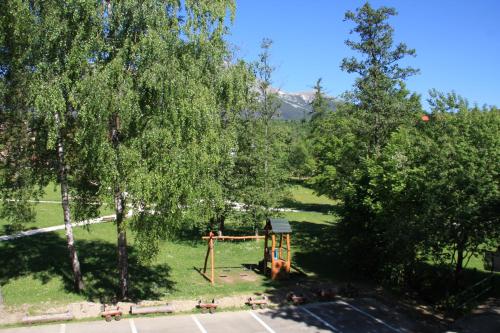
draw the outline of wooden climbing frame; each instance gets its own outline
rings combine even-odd
[[[270,275],[273,280],[285,278],[289,275],[291,267],[291,227],[287,220],[283,219],[267,219],[265,227],[265,236],[217,236],[211,231],[208,236],[203,236],[202,239],[207,241],[207,252],[205,258],[203,270],[200,272],[213,286],[215,283],[215,264],[214,241],[219,240],[252,240],[265,239],[264,248],[264,257],[261,262],[263,274],[267,274],[268,267],[268,263],[271,263]],[[210,257],[210,275],[207,275],[208,261]],[[277,236],[279,236],[279,245],[277,245]],[[271,239],[271,246],[267,245]],[[286,253],[286,258],[283,254]]]
[[[217,236],[211,231],[208,236],[203,236],[202,239],[207,240],[208,245],[204,263],[203,271],[201,272],[205,278],[209,280],[212,285],[216,284],[215,283],[215,264],[214,241],[217,240],[248,240],[255,239],[253,240],[263,239],[265,236]],[[210,256],[210,276],[207,275],[208,260]]]
[[[291,228],[287,220],[283,219],[268,219],[266,223],[265,230],[264,258],[263,261],[262,266],[264,274],[267,274],[268,266],[269,262],[271,265],[271,279],[273,280],[287,278],[291,268]],[[279,236],[279,244],[277,247],[277,236]],[[286,242],[286,248],[284,248],[283,240]],[[267,245],[271,239],[271,246]],[[286,253],[286,259],[283,254]]]

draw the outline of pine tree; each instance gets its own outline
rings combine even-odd
[[[363,118],[366,124],[365,135],[368,139],[369,149],[378,152],[391,133],[399,124],[404,123],[415,108],[419,107],[418,96],[409,94],[405,87],[404,82],[407,78],[418,73],[418,70],[411,67],[402,67],[399,62],[406,56],[415,56],[415,50],[408,48],[405,43],[394,44],[393,35],[394,29],[387,21],[392,16],[397,15],[397,11],[390,7],[381,7],[375,10],[368,2],[354,12],[348,10],[345,15],[345,21],[352,21],[356,26],[350,31],[359,35],[359,41],[347,40],[345,44],[355,51],[361,54],[360,58],[351,57],[342,59],[341,69],[349,73],[355,73],[359,75],[354,84],[354,90],[346,95],[347,99],[356,106],[356,112]]]
[[[314,86],[314,97],[310,104],[312,108],[311,112],[312,116],[313,123],[316,118],[320,118],[326,114],[330,109],[329,105],[328,100],[325,96],[323,91],[323,87],[321,84],[322,79],[320,77]]]
[[[393,247],[397,240],[388,232],[398,230],[394,226],[395,222],[386,219],[382,209],[381,194],[374,189],[378,183],[376,176],[378,171],[383,171],[378,164],[383,155],[384,149],[391,136],[400,126],[413,124],[418,115],[422,111],[419,96],[408,91],[405,86],[405,80],[418,72],[414,68],[401,66],[401,61],[407,56],[414,56],[416,52],[402,43],[395,45],[393,38],[394,30],[388,21],[390,17],[396,15],[396,10],[388,7],[373,8],[367,3],[354,12],[348,11],[345,16],[345,20],[352,21],[355,25],[351,32],[359,36],[359,40],[347,40],[346,44],[361,56],[343,59],[341,67],[345,72],[358,74],[352,90],[344,95],[346,101],[316,124],[313,145],[317,164],[316,173],[311,181],[318,192],[344,201],[343,219],[338,226],[337,235],[345,245],[346,265],[359,273],[368,274],[386,279],[398,278],[407,267],[400,260],[399,254],[415,253],[414,243],[408,242],[408,252],[394,251]]]

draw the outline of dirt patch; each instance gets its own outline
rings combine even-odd
[[[257,281],[257,275],[253,272],[246,272],[244,273],[240,273],[239,276],[241,280],[249,282],[253,282]]]
[[[242,281],[247,282],[253,282],[257,281],[259,277],[256,272],[249,270],[233,269],[229,270],[229,269],[223,270],[215,270],[215,284],[232,284],[242,282]]]
[[[233,277],[229,275],[225,274],[221,274],[216,278],[216,282],[215,283],[229,284],[233,284],[235,281]]]

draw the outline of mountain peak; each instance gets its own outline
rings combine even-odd
[[[275,88],[271,88],[271,92],[277,93],[281,101],[281,105],[279,110],[280,116],[279,118],[285,120],[300,120],[309,118],[312,111],[311,103],[314,99],[315,93],[313,90],[309,91],[293,92],[286,92]],[[331,106],[334,107],[334,104]]]

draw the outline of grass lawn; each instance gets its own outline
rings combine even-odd
[[[0,285],[5,305],[15,307],[29,303],[32,310],[58,304],[87,300],[98,301],[102,299],[107,301],[115,295],[118,284],[116,264],[116,228],[112,222],[74,229],[77,248],[86,285],[84,293],[79,295],[72,292],[72,278],[65,241],[64,231],[53,232],[6,242],[0,242]],[[131,296],[136,299],[159,299],[163,300],[210,298],[234,294],[274,291],[282,282],[273,282],[263,276],[246,271],[243,264],[256,264],[262,258],[263,241],[227,242],[218,242],[215,247],[217,273],[216,278],[222,273],[230,277],[223,282],[219,281],[213,287],[194,269],[202,267],[207,247],[199,238],[163,242],[158,256],[149,264],[141,263],[135,250],[133,233],[129,231],[129,269],[131,285]],[[312,277],[331,279],[344,279],[335,263],[335,253],[332,253],[333,229],[338,219],[338,203],[325,197],[317,197],[311,190],[293,183],[290,198],[282,206],[300,209],[305,212],[287,212],[282,214],[290,221],[293,230],[292,241],[293,264]],[[62,223],[62,213],[59,204],[38,204],[37,227]],[[473,258],[468,266],[483,270],[481,258]],[[242,278],[239,273],[244,273],[251,278]],[[229,223],[226,234],[231,234]]]
[[[18,306],[29,302],[35,308],[44,304],[62,304],[75,301],[109,299],[116,293],[117,280],[116,259],[116,232],[114,223],[107,223],[74,229],[77,248],[87,289],[80,295],[71,292],[72,277],[66,248],[64,230],[6,242],[0,242],[0,284],[6,306]],[[134,249],[134,241],[133,232],[128,233],[129,246],[131,290],[132,297],[139,299],[172,299],[181,298],[191,299],[217,297],[234,294],[260,292],[274,288],[276,284],[259,274],[251,274],[242,265],[255,264],[262,259],[263,241],[227,242],[217,242],[215,249],[217,273],[231,276],[224,282],[212,286],[194,269],[202,267],[207,248],[206,243],[198,239],[178,241],[166,241],[162,243],[159,255],[153,262],[146,264],[140,262]],[[302,264],[310,250],[311,242],[318,242],[321,234],[333,223],[337,220],[337,216],[327,211],[335,211],[335,202],[323,197],[316,197],[310,190],[294,184],[290,201],[296,205],[309,205],[300,208],[321,207],[322,211],[318,212],[284,213],[285,217],[290,220],[294,231],[292,246],[294,264],[313,274],[316,263],[312,262],[313,266]],[[37,207],[37,222],[29,227],[39,227],[62,224],[62,210],[59,204],[39,203]],[[58,200],[53,192],[48,193],[44,200]],[[239,273],[244,273],[250,276],[249,281],[240,278]],[[0,225],[5,225],[6,221],[0,221]]]
[[[27,223],[22,226],[22,230],[27,230],[40,228],[63,224],[63,215],[61,204],[47,203],[37,203],[35,208],[36,212],[35,222],[31,223]],[[1,235],[13,233],[9,225],[9,221],[5,219],[0,219],[0,233]]]
[[[2,254],[0,270],[3,296],[7,305],[19,305],[27,302],[32,303],[50,302],[61,303],[88,299],[98,301],[101,297],[110,298],[114,293],[117,285],[116,260],[116,230],[113,223],[89,226],[88,230],[81,228],[75,228],[75,236],[87,288],[83,295],[78,295],[71,292],[71,274],[65,246],[64,231],[51,233],[0,244],[0,250]],[[200,242],[164,242],[161,247],[160,255],[149,265],[139,264],[134,249],[133,234],[129,233],[130,257],[130,276],[132,283],[132,294],[138,298],[162,299],[175,297],[192,298],[203,295],[222,294],[255,290],[255,283],[244,283],[210,286],[193,267],[200,267],[203,263],[206,245]],[[216,247],[216,259],[219,266],[239,266],[243,263],[256,263],[262,251],[259,244],[255,242],[233,243],[219,243]],[[257,281],[257,285],[261,285],[263,281]]]
[[[114,223],[107,223],[84,228],[74,228],[75,237],[87,289],[84,294],[78,295],[71,292],[71,273],[65,245],[65,239],[63,231],[34,236],[13,241],[0,243],[0,281],[6,305],[16,306],[24,303],[37,304],[44,302],[63,303],[89,299],[97,302],[102,297],[108,299],[115,293],[117,284],[116,259],[116,232]],[[134,249],[133,233],[129,232],[130,275],[133,297],[140,299],[172,299],[179,298],[196,299],[200,297],[215,297],[232,294],[260,292],[274,288],[274,284],[260,275],[252,275],[253,281],[245,281],[238,278],[239,273],[246,273],[242,264],[255,264],[261,259],[263,250],[263,241],[227,242],[218,242],[215,247],[217,273],[221,273],[225,269],[229,269],[229,275],[237,275],[233,281],[211,285],[193,268],[202,268],[207,243],[196,240],[172,242],[168,241],[162,243],[159,256],[150,264],[141,264]],[[298,236],[313,225],[317,233],[334,220],[320,213],[287,213],[286,217],[290,220],[295,231],[292,240],[292,248],[294,252],[294,263],[300,266],[302,255],[307,252],[300,249],[305,238]],[[308,267],[301,267],[308,272]]]
[[[50,201],[60,201],[61,199],[60,189],[59,185],[55,184],[50,184],[45,187],[43,197],[39,200]]]
[[[290,194],[281,204],[282,207],[291,208],[299,210],[321,212],[325,213],[334,212],[339,203],[338,201],[329,198],[325,196],[319,196],[315,194],[313,190],[307,187],[303,186],[300,181],[295,180],[290,182],[289,190]]]
[[[336,219],[336,208],[339,202],[330,199],[325,196],[318,196],[309,188],[303,186],[296,181],[289,185],[290,195],[282,204],[282,207],[308,211],[304,213],[296,213],[294,219],[298,220],[301,219],[317,223],[330,223],[332,219]],[[43,203],[45,202],[36,203],[36,216],[34,223],[25,224],[21,230],[27,230],[64,224],[60,201],[60,189],[56,184],[51,184],[45,187],[43,197],[39,199],[42,201],[55,201],[52,203]],[[0,235],[12,233],[8,226],[10,222],[5,219],[0,218]],[[101,215],[107,215],[115,213],[112,208],[105,206],[101,208]]]
[[[22,226],[22,230],[36,229],[64,224],[62,207],[60,203],[61,199],[59,187],[53,184],[51,184],[45,187],[43,197],[38,200],[43,201],[53,201],[51,202],[40,202],[35,204],[36,217],[34,222],[25,224]],[[0,218],[0,235],[8,234],[12,233],[8,220]],[[105,206],[101,208],[101,215],[107,215],[115,213],[111,207]]]
[[[34,223],[27,223],[22,226],[22,230],[26,230],[35,229],[53,226],[60,225],[64,224],[62,207],[60,203],[35,203],[36,215]],[[0,235],[10,234],[13,232],[9,226],[9,222],[5,219],[0,219]],[[106,206],[101,209],[101,215],[109,215],[115,213],[111,208]],[[78,222],[77,220],[72,222]]]

